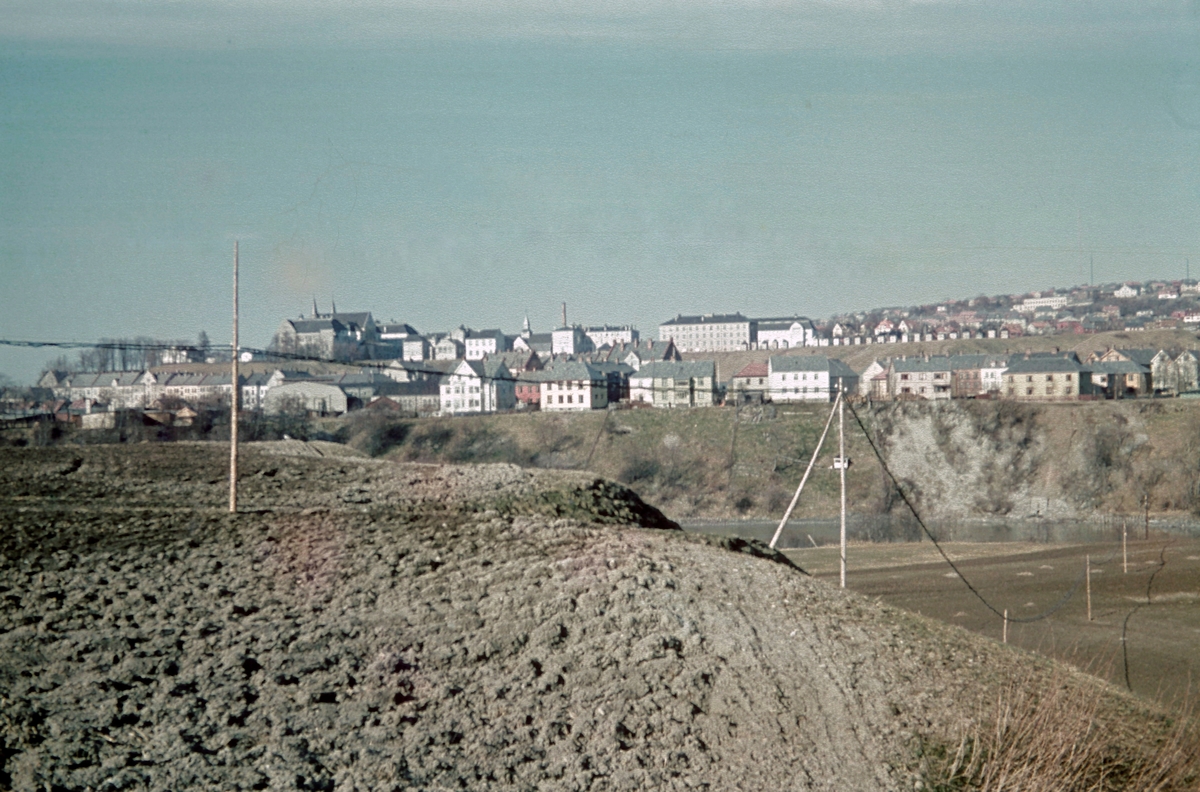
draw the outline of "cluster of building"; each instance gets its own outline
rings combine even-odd
[[[1049,401],[1134,398],[1144,396],[1200,395],[1200,353],[1194,350],[1171,351],[1159,349],[1110,349],[1081,358],[1074,352],[1029,352],[1012,355],[973,354],[898,356],[874,361],[858,374],[838,360],[815,355],[772,356],[765,362],[750,363],[733,375],[728,386],[727,400],[784,402],[831,399],[843,387],[847,394],[877,400],[931,400],[981,398],[1026,401]]]
[[[406,322],[378,322],[370,312],[320,312],[314,300],[312,315],[282,321],[269,348],[282,367],[242,377],[237,386],[243,409],[274,413],[295,409],[318,415],[339,414],[362,407],[445,415],[523,410],[580,411],[619,405],[670,407],[708,406],[732,399],[781,402],[831,400],[839,391],[876,399],[996,398],[1022,400],[1108,398],[1189,393],[1198,390],[1196,352],[1145,349],[1113,350],[1081,359],[1073,353],[1029,353],[1021,355],[891,355],[856,373],[839,359],[817,354],[777,354],[747,366],[722,383],[714,360],[682,360],[696,354],[974,338],[1012,338],[1045,331],[1064,331],[1099,304],[1098,316],[1136,318],[1147,298],[1158,304],[1195,302],[1200,285],[1187,281],[1089,287],[843,316],[821,323],[802,316],[749,318],[740,313],[680,315],[659,324],[657,340],[643,339],[633,325],[568,325],[565,303],[559,328],[534,334],[527,317],[519,334],[458,327],[447,332],[421,333]],[[55,411],[80,416],[130,410],[162,413],[228,404],[235,389],[228,373],[171,372],[160,369],[95,373],[46,372],[38,385],[53,394]],[[314,374],[283,367],[295,359],[358,361],[366,367],[350,374]],[[1200,322],[1200,310],[1183,307],[1176,322]]]

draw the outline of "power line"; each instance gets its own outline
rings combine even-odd
[[[848,402],[851,412],[885,473],[890,479],[898,494],[913,515],[923,532],[935,546],[941,556],[971,593],[989,610],[997,616],[1011,623],[1030,623],[1046,619],[1064,607],[1084,583],[1088,574],[1087,568],[1071,588],[1054,604],[1040,613],[1029,617],[1011,617],[991,603],[967,578],[950,558],[936,537],[929,529],[888,465],[857,412]],[[1115,556],[1115,551],[1110,558]]]

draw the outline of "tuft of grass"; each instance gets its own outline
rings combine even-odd
[[[1144,718],[1130,718],[1143,726],[1109,722],[1100,716],[1104,697],[1091,685],[1072,683],[1060,676],[1039,684],[1031,678],[1010,682],[1000,690],[991,709],[977,719],[959,726],[957,744],[926,751],[926,788],[941,791],[958,790],[1044,792],[1097,792],[1116,790],[1167,792],[1197,789],[1200,784],[1200,736],[1190,716],[1154,724],[1158,728],[1147,730]]]

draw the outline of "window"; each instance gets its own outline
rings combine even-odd
[[[1067,382],[1071,382],[1072,380],[1072,375],[1070,374],[1066,374],[1065,377],[1065,381]]]
[[[1032,395],[1033,393],[1033,388],[1031,387],[1027,387],[1026,391],[1026,395]]]
[[[1051,374],[1046,374],[1045,378],[1047,382],[1052,382],[1053,380],[1053,375]]]

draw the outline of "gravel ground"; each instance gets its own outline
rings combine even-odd
[[[761,546],[689,536],[625,488],[578,473],[532,472],[509,466],[451,467],[404,465],[316,454],[276,444],[245,452],[240,515],[223,514],[226,448],[184,444],[0,450],[0,786],[21,790],[319,789],[323,790],[914,789],[920,746],[965,712],[998,671],[1027,662],[1011,650],[829,587]]]

